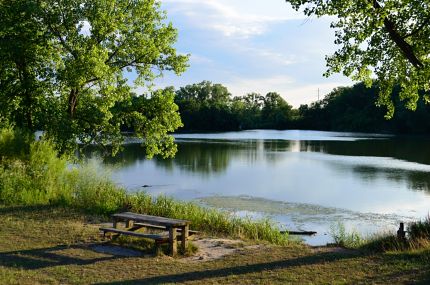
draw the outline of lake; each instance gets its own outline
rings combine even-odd
[[[138,144],[127,144],[123,152],[114,158],[105,159],[105,163],[112,168],[113,179],[131,191],[146,191],[153,195],[165,194],[183,200],[193,200],[208,206],[226,209],[240,215],[256,218],[269,217],[278,223],[280,228],[292,230],[310,230],[319,232],[315,237],[305,237],[306,242],[313,245],[324,244],[331,241],[330,230],[340,222],[350,231],[357,231],[365,235],[396,229],[400,221],[406,222],[416,219],[423,219],[428,215],[430,207],[430,157],[429,138],[409,138],[375,134],[346,133],[290,130],[285,131],[263,130],[207,134],[181,134],[175,135],[179,150],[175,158],[166,160],[155,158],[148,161]]]

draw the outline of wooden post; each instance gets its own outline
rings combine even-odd
[[[133,225],[133,221],[131,220],[126,220],[125,222],[125,226],[127,229],[131,227]]]
[[[397,232],[397,237],[400,239],[405,239],[406,237],[406,233],[404,229],[404,224],[405,223],[401,222],[399,228]]]
[[[177,254],[177,229],[174,227],[170,227],[169,230],[169,243],[171,255],[174,256]]]
[[[182,227],[182,232],[181,249],[183,254],[185,254],[188,246],[189,229],[189,225],[188,224]]]
[[[160,256],[162,253],[162,251],[161,242],[157,240],[155,240],[155,254],[156,256]]]
[[[113,228],[117,228],[118,221],[117,218],[114,217],[113,220]]]

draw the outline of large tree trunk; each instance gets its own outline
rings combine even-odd
[[[390,20],[389,15],[385,17],[384,22],[384,27],[385,29],[388,33],[390,37],[395,43],[399,48],[408,61],[415,67],[419,69],[424,67],[423,63],[417,58],[415,54],[411,45],[405,41],[404,37],[400,35],[393,21]],[[373,7],[376,9],[381,9],[381,7],[377,0],[369,0],[373,2]]]

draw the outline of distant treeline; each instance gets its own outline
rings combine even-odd
[[[384,119],[387,112],[386,107],[378,107],[376,103],[378,99],[378,90],[377,85],[367,89],[364,83],[358,83],[351,87],[341,87],[335,89],[322,100],[306,105],[301,105],[298,110],[297,124],[297,128],[305,129],[337,131],[372,132],[404,134],[430,134],[430,105],[425,103],[422,95],[417,103],[417,107],[415,111],[410,110],[406,108],[406,102],[399,100],[399,87],[395,88],[391,97],[395,107],[395,111],[394,116],[390,119]]]
[[[408,110],[398,98],[399,87],[392,94],[395,107],[395,114],[391,120],[384,119],[387,112],[386,107],[378,107],[376,103],[378,98],[377,87],[366,88],[362,82],[350,87],[340,87],[335,89],[323,99],[295,109],[290,105],[277,92],[270,92],[263,96],[257,93],[251,93],[238,97],[233,97],[226,87],[220,84],[214,84],[208,81],[204,81],[199,83],[188,85],[175,91],[175,103],[179,106],[179,110],[184,126],[177,131],[182,132],[232,131],[250,129],[300,129],[338,131],[373,132],[408,134],[430,134],[430,107],[421,97],[415,111]],[[134,101],[137,105],[140,97],[136,97]]]
[[[184,126],[181,131],[227,131],[245,129],[255,129],[259,128],[280,129],[289,128],[294,120],[294,113],[298,113],[277,93],[271,92],[265,96],[255,93],[250,93],[244,96],[238,97],[233,97],[226,87],[220,84],[213,84],[207,81],[182,87],[176,92],[175,103],[179,106],[179,110]]]

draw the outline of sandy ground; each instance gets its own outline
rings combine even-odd
[[[192,261],[200,262],[198,261],[207,261],[221,258],[227,255],[238,253],[248,249],[264,247],[266,245],[246,245],[240,240],[235,240],[215,238],[201,238],[193,240],[193,244],[198,247],[198,251],[192,256],[180,259],[185,262]]]
[[[267,245],[246,245],[240,240],[236,240],[216,238],[198,238],[191,241],[198,249],[196,253],[188,257],[178,259],[183,262],[203,262],[221,258],[227,255],[238,253],[245,250],[259,248],[266,246]],[[145,254],[139,251],[118,246],[107,243],[108,244],[100,244],[91,246],[91,249],[97,252],[114,255],[136,257],[153,257],[153,255]]]

